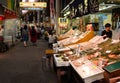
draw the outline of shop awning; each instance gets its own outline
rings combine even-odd
[[[1,4],[0,5],[0,18],[1,20],[5,19],[18,18],[18,16],[16,12],[10,9],[9,9],[5,6]]]
[[[6,19],[18,18],[18,14],[17,16],[16,12],[14,12],[14,11],[9,9],[5,7],[4,8],[4,15],[5,19]]]

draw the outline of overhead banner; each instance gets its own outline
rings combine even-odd
[[[55,6],[54,0],[50,0],[50,14],[51,24],[55,24],[55,9],[54,4]]]
[[[33,7],[40,8],[38,7],[42,8],[46,8],[47,7],[47,3],[45,2],[20,2],[19,5],[20,3],[20,7]]]
[[[43,10],[43,8],[21,8],[24,10]]]
[[[98,0],[88,0],[88,9],[90,14],[95,13],[99,11],[99,4]]]
[[[71,14],[71,18],[80,17],[84,15],[91,14],[99,11],[99,5],[98,0],[74,0],[74,2],[70,4]]]

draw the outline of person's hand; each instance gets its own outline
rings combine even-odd
[[[106,34],[102,36],[104,37],[108,36],[106,35]]]

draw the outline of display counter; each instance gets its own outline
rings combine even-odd
[[[80,58],[80,59],[70,62],[71,65],[81,78],[83,79],[84,83],[89,83],[93,82],[97,80],[103,79],[105,77],[103,75],[104,71],[105,70],[103,70],[94,64],[90,61],[85,58]]]
[[[59,56],[61,55],[59,54],[55,54],[53,55],[54,59],[54,60],[56,67],[62,67],[65,66],[63,67],[68,66],[71,64],[69,64],[69,60],[64,61],[61,56],[60,58]]]
[[[68,63],[82,80],[83,80],[83,83],[90,83],[104,78],[104,83],[109,83],[109,81],[110,79],[115,77],[120,76],[120,46],[120,42],[119,40],[107,39],[104,40],[102,36],[95,36],[87,42],[84,42],[76,44],[65,46],[65,48],[57,48],[59,52],[63,52],[63,56],[65,53],[65,58],[67,56],[68,61],[63,61],[63,59],[64,57],[56,57],[54,54],[55,63],[57,67],[67,66],[69,66],[65,64]],[[80,57],[76,58],[75,58],[76,56],[73,50],[74,49],[80,50],[79,51],[78,53]],[[68,54],[69,50],[73,52],[73,53]],[[79,80],[78,83],[80,83]]]
[[[66,68],[70,66],[71,64],[71,66],[77,73],[80,77],[81,78],[83,79],[84,83],[89,83],[93,82],[97,80],[103,79],[105,77],[103,75],[104,71],[100,68],[84,57],[85,58],[81,58],[71,61],[70,59],[65,61],[64,61],[63,57],[60,56],[60,54],[54,54],[54,62],[57,69],[56,68],[57,74],[60,80],[59,72],[62,72],[60,71],[64,69],[61,68],[65,68],[66,66]]]
[[[67,72],[68,72],[67,75],[68,80],[70,76],[70,69],[69,68],[70,64],[68,58],[65,62],[65,59],[64,61],[61,55],[59,54],[54,54],[53,57],[53,63],[54,71],[57,73],[58,83],[61,83],[61,76]]]

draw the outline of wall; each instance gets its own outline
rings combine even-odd
[[[105,14],[107,15],[107,20],[106,18],[103,22],[103,26],[104,25],[107,23],[108,23],[112,24],[111,17],[112,19],[112,14],[111,13],[107,13],[109,14]]]

